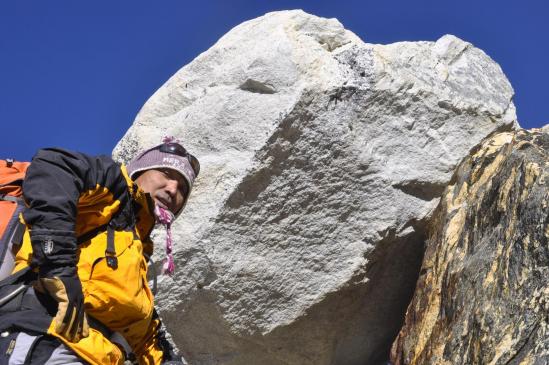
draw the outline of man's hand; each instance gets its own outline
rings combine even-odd
[[[39,279],[40,283],[46,292],[58,302],[58,312],[54,319],[56,323],[55,331],[71,342],[77,342],[82,338],[87,337],[89,333],[89,329],[84,309],[84,300],[80,280],[76,277],[70,276],[66,277],[60,276],[54,276],[52,277],[43,277]]]

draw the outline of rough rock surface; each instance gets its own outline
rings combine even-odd
[[[469,157],[460,164],[431,223],[432,234],[429,239],[419,282],[412,302],[407,312],[405,324],[393,347],[392,356],[394,364],[540,364],[549,364],[549,188],[549,134],[541,130],[529,131],[521,130],[515,133],[502,133],[488,139]]]
[[[387,358],[390,346],[400,327],[417,279],[423,251],[425,220],[430,216],[457,163],[488,134],[516,127],[512,88],[498,65],[480,50],[453,36],[445,36],[435,42],[406,42],[387,45],[365,44],[336,20],[319,18],[297,10],[272,13],[239,25],[176,74],[152,96],[114,152],[114,157],[125,162],[141,149],[158,143],[163,135],[176,135],[201,160],[202,170],[188,206],[175,227],[177,274],[172,278],[163,278],[157,298],[161,313],[178,346],[193,364],[375,364]]]

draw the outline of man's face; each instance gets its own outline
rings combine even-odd
[[[187,195],[188,191],[187,185],[185,180],[179,173],[174,170],[165,168],[167,169],[153,169],[143,172],[135,181],[137,184],[144,192],[149,193],[157,205],[170,211],[175,214],[183,207],[184,200]]]

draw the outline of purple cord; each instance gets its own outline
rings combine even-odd
[[[163,224],[165,226],[167,234],[165,250],[166,250],[166,258],[163,265],[163,274],[166,274],[170,276],[174,273],[175,269],[173,254],[173,243],[171,231],[171,224],[175,216],[168,210],[156,205],[155,208],[155,214],[159,223]]]
[[[162,140],[163,143],[180,143],[179,139],[178,139],[173,136],[164,136]]]

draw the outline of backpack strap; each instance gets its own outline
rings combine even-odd
[[[9,195],[4,194],[0,194],[0,200],[15,202],[15,203],[22,202],[23,200],[23,199],[18,197],[14,197]]]
[[[30,266],[24,268],[19,271],[0,281],[0,288],[9,285],[13,285],[19,283],[27,283],[37,278],[37,274],[32,270]]]
[[[14,265],[14,253],[21,246],[26,227],[19,219],[19,216],[23,211],[25,207],[23,199],[10,196],[2,196],[0,200],[15,202],[16,206],[4,229],[0,234],[0,279],[8,277],[13,269]]]
[[[101,322],[92,316],[87,314],[88,323],[90,327],[95,329],[103,334],[103,336],[123,350],[125,360],[135,363],[134,362],[136,358],[131,347],[123,335],[119,332],[113,331],[111,330]]]
[[[0,187],[4,187],[9,185],[13,185],[22,186],[24,180],[23,178],[19,178],[14,180],[13,180],[6,183],[0,184]]]

